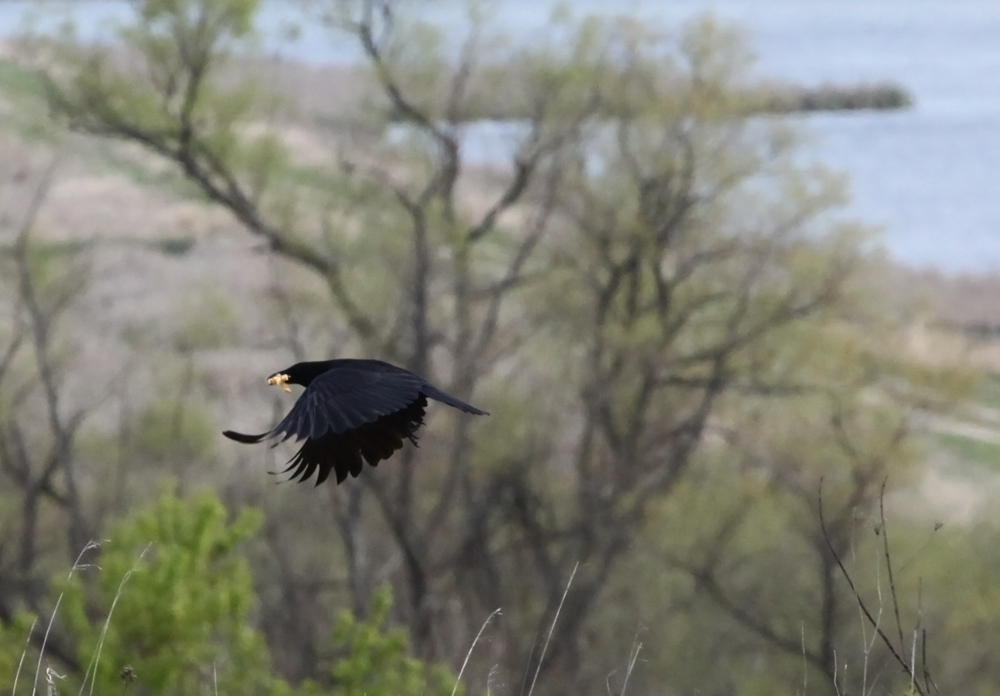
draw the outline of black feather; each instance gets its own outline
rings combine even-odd
[[[240,443],[251,444],[273,438],[275,445],[290,439],[303,443],[281,473],[289,473],[289,480],[307,481],[316,473],[316,485],[321,484],[333,473],[339,485],[350,475],[357,478],[366,462],[373,467],[402,448],[406,439],[416,446],[418,429],[423,425],[428,398],[444,403],[469,414],[482,415],[486,413],[438,389],[416,374],[382,361],[344,359],[316,362],[298,363],[274,375],[287,375],[287,383],[307,387],[287,415],[270,431],[257,435],[249,435],[227,430],[222,434]]]

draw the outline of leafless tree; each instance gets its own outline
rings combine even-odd
[[[0,354],[0,471],[7,491],[16,491],[18,514],[10,520],[0,544],[0,620],[11,621],[15,613],[26,608],[41,615],[48,597],[47,564],[54,559],[74,559],[92,538],[92,519],[86,513],[78,479],[75,445],[79,430],[91,409],[67,403],[65,396],[65,367],[59,337],[60,324],[83,282],[83,275],[71,271],[45,283],[31,235],[56,171],[55,161],[38,177],[21,218],[17,223],[7,257],[3,260],[5,281],[10,282],[8,338]],[[48,653],[68,666],[76,667],[76,658],[53,636],[46,647]],[[58,528],[61,524],[65,537],[61,540],[51,532]],[[41,641],[43,636],[32,634],[32,640]]]

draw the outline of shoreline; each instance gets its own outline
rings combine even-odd
[[[824,82],[812,85],[780,81],[763,80],[756,86],[746,90],[740,95],[747,114],[772,115],[791,115],[818,114],[851,111],[898,111],[911,108],[916,104],[913,92],[898,82],[885,80],[853,83]],[[334,78],[340,85],[340,89],[355,100],[377,92],[364,64],[346,63],[312,64],[287,56],[244,55],[235,58],[241,62],[260,63],[282,74],[278,84],[290,86],[297,92],[296,85],[303,77]],[[479,108],[462,115],[459,120],[464,123],[487,120],[500,122],[521,120],[527,116],[528,107],[519,103],[518,96],[504,89],[501,95],[488,96],[493,92],[486,87],[495,84],[493,74],[501,74],[511,78],[508,65],[487,65],[479,68],[479,79],[470,84],[470,91],[479,92]],[[17,37],[0,35],[0,62],[17,63]],[[515,75],[511,84],[518,84]]]

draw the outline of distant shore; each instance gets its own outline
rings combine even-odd
[[[786,115],[825,112],[852,111],[895,111],[911,108],[915,102],[911,92],[901,85],[891,82],[848,84],[823,84],[816,86],[806,86],[789,83],[766,82],[735,93],[734,108],[748,114],[763,114]],[[459,120],[465,122],[483,121],[514,121],[528,118],[530,110],[528,97],[521,93],[519,81],[504,68],[492,66],[483,70],[483,74],[470,85],[469,91],[476,94],[472,108],[459,115]],[[614,103],[607,107],[609,117],[616,117]],[[364,75],[355,73],[355,80],[364,81]],[[497,85],[507,85],[502,89],[497,89]]]
[[[792,85],[776,85],[765,88],[754,95],[760,103],[762,113],[785,113],[856,110],[897,110],[911,107],[914,101],[910,92],[900,85],[889,82],[849,85],[824,84],[816,87],[807,87]]]

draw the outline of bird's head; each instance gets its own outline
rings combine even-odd
[[[281,387],[285,392],[292,392],[288,385],[295,384],[307,387],[316,377],[330,369],[330,361],[318,361],[316,362],[301,362],[279,371],[269,376],[267,380],[268,384]]]

